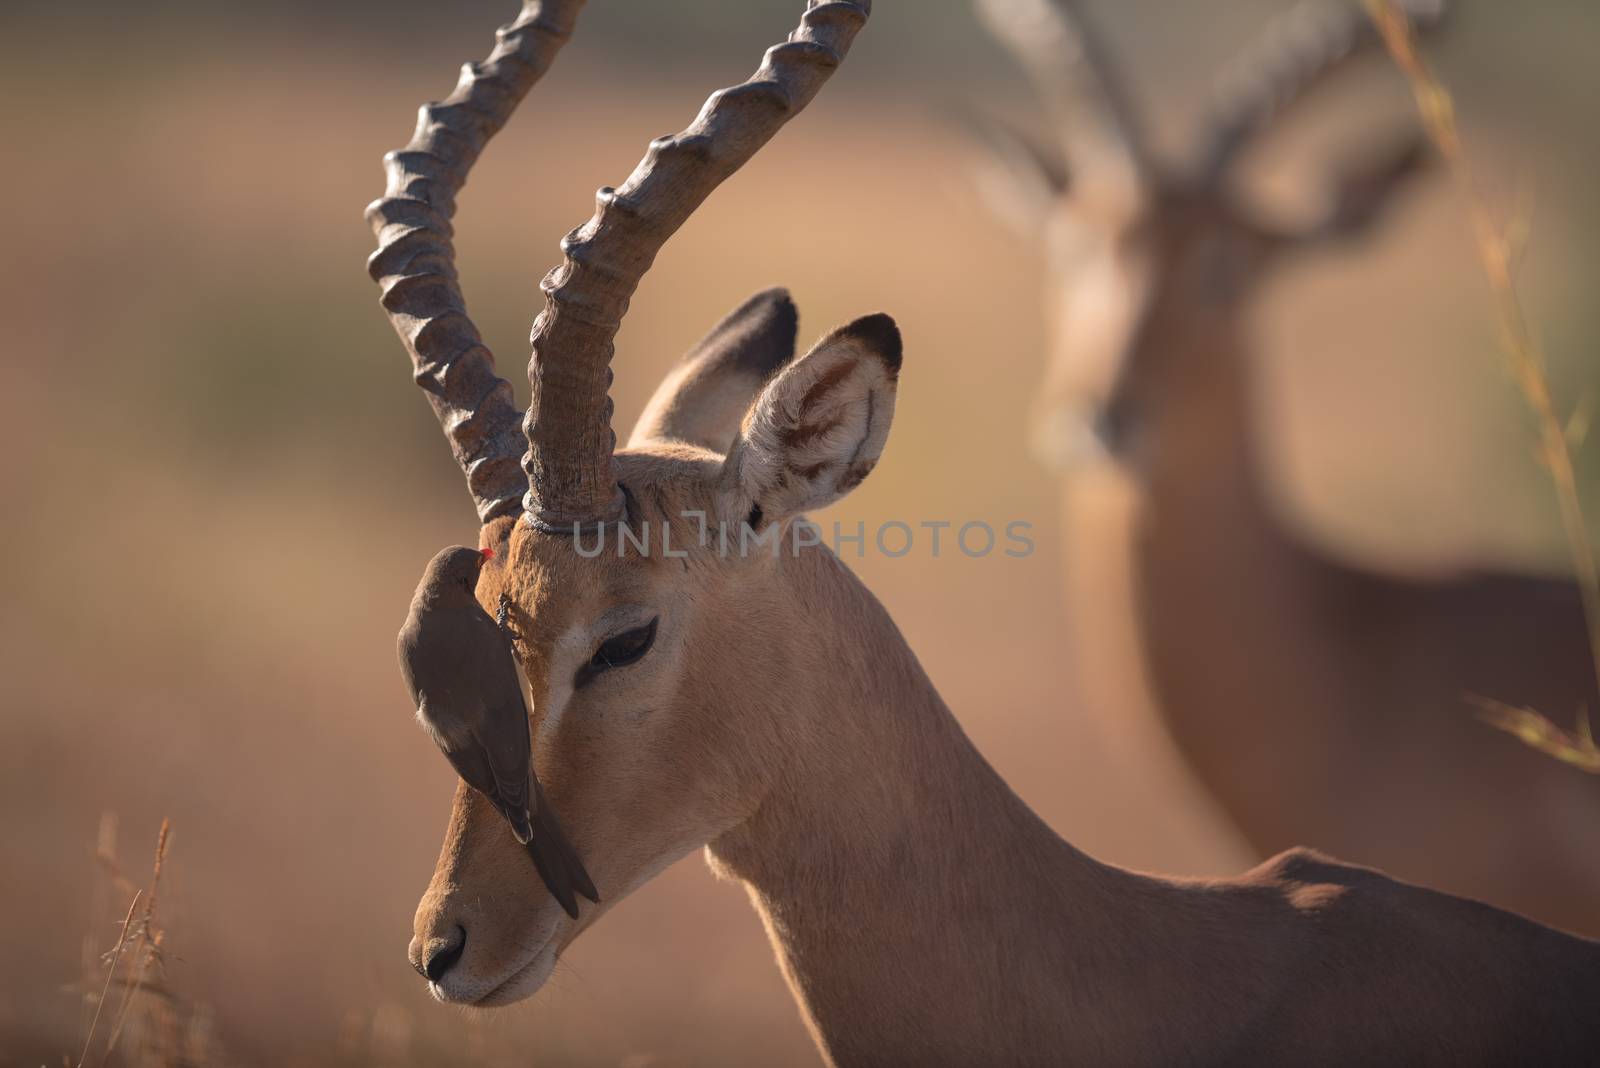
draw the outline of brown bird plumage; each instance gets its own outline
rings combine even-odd
[[[418,717],[462,779],[487,797],[506,819],[518,841],[525,845],[546,886],[571,917],[579,915],[574,891],[598,903],[596,889],[542,794],[532,770],[528,713],[509,638],[477,601],[474,590],[486,556],[478,550],[458,546],[443,550],[431,560],[416,591],[397,641],[401,670],[416,705]]]

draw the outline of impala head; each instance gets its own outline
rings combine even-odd
[[[1320,216],[1292,229],[1267,223],[1234,185],[1238,162],[1297,102],[1380,40],[1356,1],[1310,0],[1275,22],[1221,77],[1193,159],[1175,167],[1157,162],[1146,148],[1135,110],[1077,0],[975,0],[990,31],[1018,60],[1049,109],[1057,143],[1046,147],[1002,126],[986,130],[993,152],[983,178],[986,198],[1002,217],[1031,235],[1044,234],[1052,295],[1051,362],[1034,423],[1035,448],[1044,461],[1060,468],[1103,449],[1120,458],[1143,461],[1164,406],[1176,395],[1202,399],[1223,362],[1244,358],[1241,313],[1257,286],[1288,253],[1366,235],[1394,195],[1429,160],[1419,131],[1383,145],[1328,177]],[[1403,5],[1420,27],[1440,25],[1446,0],[1409,0]]]
[[[707,196],[807,103],[841,60],[871,9],[867,2],[808,3],[800,27],[744,84],[715,94],[688,130],[657,142],[621,188],[600,190],[595,217],[564,239],[565,260],[543,282],[548,304],[533,328],[530,409],[520,418],[464,308],[455,277],[448,219],[467,168],[570,35],[581,0],[528,2],[486,63],[469,65],[449,99],[425,107],[413,142],[389,158],[389,192],[368,210],[380,243],[370,268],[467,477],[493,557],[484,564],[476,595],[492,612],[503,603],[529,686],[536,773],[605,902],[572,921],[545,889],[528,856],[484,798],[460,785],[435,875],[417,911],[411,955],[441,1000],[494,1006],[529,996],[547,979],[561,950],[602,912],[673,861],[747,819],[761,803],[779,736],[794,729],[775,681],[783,665],[808,657],[801,617],[784,585],[816,559],[792,548],[792,519],[843,496],[869,473],[886,441],[900,360],[900,336],[887,316],[870,316],[834,331],[797,360],[795,309],[782,291],[762,292],[723,320],[663,382],[622,450],[615,449],[608,392],[613,339],[632,293],[663,243]]]

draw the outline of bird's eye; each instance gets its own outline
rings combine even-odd
[[[599,647],[581,674],[589,678],[599,672],[632,664],[643,658],[651,648],[656,634],[659,616],[644,626],[630,630],[606,640]]]

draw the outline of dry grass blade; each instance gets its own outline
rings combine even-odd
[[[107,1040],[104,1057],[108,1058],[116,1046],[130,1013],[143,989],[149,968],[158,963],[162,934],[154,926],[154,913],[158,889],[169,841],[170,823],[164,818],[159,832],[157,847],[148,892],[143,895],[144,907],[139,925],[138,938],[139,944],[133,959],[134,981],[126,987],[118,1012],[116,1022]]]
[[[157,903],[171,840],[170,822],[163,820],[147,885],[136,888],[125,875],[117,857],[117,818],[111,812],[103,815],[94,856],[101,876],[97,883],[93,932],[116,901],[114,916],[123,912],[122,901],[129,900],[115,946],[101,954],[92,934],[85,939],[84,976],[81,986],[86,1010],[84,1047],[76,1066],[120,1063],[181,1068],[228,1064],[208,1006],[183,1000],[166,983],[164,955],[169,933],[157,919]],[[96,1059],[92,1054],[102,1013],[108,1016],[108,1033]],[[106,1012],[112,989],[121,991],[117,1003]],[[62,1056],[66,1068],[73,1068],[73,1058]]]
[[[1560,416],[1553,401],[1544,354],[1517,292],[1513,268],[1525,236],[1526,212],[1517,212],[1506,226],[1498,226],[1479,190],[1458,129],[1453,98],[1418,52],[1414,30],[1397,0],[1365,0],[1389,52],[1411,86],[1426,130],[1446,162],[1460,190],[1471,223],[1479,259],[1493,295],[1501,344],[1509,370],[1538,425],[1538,456],[1551,477],[1582,601],[1596,679],[1600,684],[1600,573],[1577,487],[1572,455],[1575,440],[1581,440],[1589,418],[1582,405],[1569,421]],[[1593,773],[1600,773],[1600,754],[1595,755],[1585,718],[1579,713],[1580,734],[1571,735],[1534,710],[1483,701],[1486,721],[1545,753]]]
[[[77,1068],[83,1068],[89,1052],[100,1015],[108,996],[124,948],[129,940],[129,936],[134,914],[142,897],[142,891],[136,891],[120,930],[118,941],[112,952],[108,973],[86,1036],[84,1046],[77,1063]]]
[[[1480,710],[1480,718],[1490,725],[1512,735],[1531,747],[1589,773],[1600,774],[1600,747],[1595,743],[1586,713],[1580,711],[1574,732],[1564,730],[1536,711],[1481,698],[1472,698]]]

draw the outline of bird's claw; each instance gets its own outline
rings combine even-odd
[[[508,595],[502,592],[499,596],[496,618],[496,623],[505,634],[514,641],[519,640],[520,636],[510,625],[510,611],[512,602]]]

